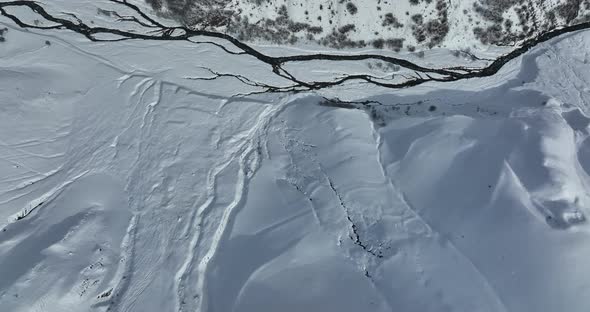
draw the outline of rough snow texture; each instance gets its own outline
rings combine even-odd
[[[212,29],[229,32],[242,40],[251,40],[269,43],[291,44],[300,43],[325,46],[332,48],[370,48],[412,52],[440,46],[460,50],[467,50],[492,44],[513,45],[517,42],[554,28],[590,20],[590,0],[463,0],[459,1],[443,0],[283,0],[276,1],[262,0],[145,0],[159,14],[177,19],[184,24],[200,29]]]
[[[2,311],[395,311],[586,312],[590,304],[590,271],[585,268],[590,254],[590,233],[587,221],[590,204],[590,54],[590,32],[580,32],[552,40],[509,64],[495,77],[448,84],[434,84],[393,93],[384,89],[368,88],[308,94],[231,98],[245,87],[230,79],[207,82],[183,79],[200,72],[198,66],[214,64],[224,70],[264,75],[250,58],[227,57],[212,46],[140,41],[91,44],[73,33],[58,31],[22,31],[3,18],[0,58],[0,306]],[[321,95],[335,95],[348,100],[376,100],[383,103],[359,110],[321,106]]]

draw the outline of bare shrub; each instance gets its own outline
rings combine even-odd
[[[382,26],[392,26],[395,28],[399,28],[403,27],[403,23],[402,25],[395,16],[391,13],[388,13],[384,15],[384,19],[382,23]]]
[[[348,12],[352,15],[354,15],[358,12],[358,8],[357,7],[354,3],[350,2],[349,1],[346,5],[346,8]]]

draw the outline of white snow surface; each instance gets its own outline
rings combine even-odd
[[[236,93],[249,91],[235,80],[197,81],[184,78],[205,74],[198,67],[211,64],[226,72],[242,72],[263,77],[268,69],[245,56],[227,56],[214,46],[174,42],[133,41],[95,44],[67,31],[24,31],[2,18],[0,24],[9,28],[0,47],[0,311],[175,311],[256,312],[260,311],[549,312],[587,312],[590,308],[590,231],[587,221],[590,210],[590,32],[578,32],[545,43],[510,63],[494,77],[445,84],[435,83],[401,91],[354,85],[312,94],[274,94],[256,97],[231,97]],[[351,100],[377,100],[384,104],[371,111],[319,106],[322,95]]]

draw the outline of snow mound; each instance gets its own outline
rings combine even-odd
[[[87,296],[99,298],[112,291],[114,282],[125,278],[121,267],[125,260],[120,258],[123,242],[131,216],[124,191],[116,179],[103,174],[90,174],[73,182],[26,217],[5,227],[2,231],[0,262],[2,269],[2,280],[0,287],[3,308],[12,311],[47,310],[74,311],[87,304]]]

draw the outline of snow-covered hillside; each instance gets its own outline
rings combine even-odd
[[[369,1],[351,0],[281,0],[277,1],[259,0],[145,0],[158,12],[164,16],[175,18],[187,25],[200,29],[205,28],[225,31],[243,40],[251,40],[268,43],[292,44],[299,43],[324,46],[337,49],[370,47],[396,51],[417,51],[437,47],[443,47],[460,50],[479,48],[491,44],[513,45],[523,39],[529,38],[549,29],[590,20],[590,0],[463,0],[459,1],[443,0],[373,0]]]
[[[24,29],[4,15],[0,20],[0,311],[142,311],[257,312],[261,311],[548,312],[587,312],[590,306],[590,271],[586,267],[590,253],[590,69],[590,31],[576,31],[542,43],[489,77],[426,83],[405,89],[392,89],[358,81],[312,92],[270,92],[246,95],[260,87],[249,82],[283,83],[251,55],[225,53],[218,45],[179,41],[130,40],[95,43],[73,31],[53,27],[26,7],[1,8],[45,29]],[[314,78],[366,72],[368,62],[315,62],[293,64],[292,72]],[[80,19],[92,18],[93,25],[108,25],[112,12],[95,15],[97,2],[55,0],[44,4],[50,12],[75,12]],[[475,62],[441,50],[415,59],[425,66]],[[310,47],[259,47],[276,56]],[[374,62],[369,66],[372,71],[405,71]],[[235,76],[216,76],[211,73],[231,73]]]

